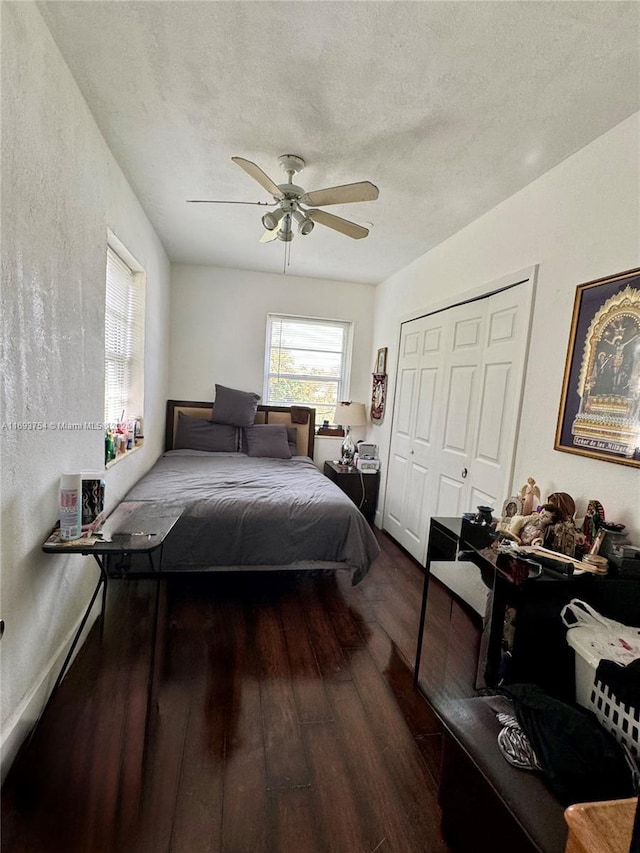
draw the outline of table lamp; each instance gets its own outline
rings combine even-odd
[[[345,436],[343,441],[341,450],[342,454],[341,459],[341,464],[346,465],[352,465],[355,451],[355,447],[350,434],[351,426],[364,426],[366,423],[366,411],[364,403],[350,402],[340,402],[336,407],[334,415],[334,422],[345,428]]]

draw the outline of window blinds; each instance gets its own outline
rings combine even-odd
[[[265,398],[268,403],[274,405],[288,405],[295,404],[315,407],[318,420],[332,420],[336,404],[346,392],[347,384],[346,378],[350,335],[350,323],[310,318],[269,315]]]
[[[112,424],[119,422],[123,416],[129,418],[141,415],[143,398],[142,385],[143,377],[144,333],[144,277],[131,269],[112,248],[107,247],[105,331],[105,423]]]

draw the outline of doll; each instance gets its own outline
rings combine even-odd
[[[549,503],[543,505],[540,510],[527,516],[521,515],[514,516],[502,529],[499,524],[497,530],[502,533],[503,537],[510,539],[521,545],[544,545],[546,531],[558,520],[558,511],[555,505]]]
[[[548,495],[548,502],[557,508],[558,516],[556,521],[547,528],[544,543],[547,548],[571,557],[575,555],[577,532],[573,518],[575,511],[575,503],[572,497],[566,493],[559,492]]]
[[[529,516],[529,520],[525,523],[515,535],[518,544],[535,546],[544,544],[546,533],[550,526],[554,525],[558,518],[558,513],[557,509],[553,504],[547,503],[542,506],[539,513],[534,513]]]

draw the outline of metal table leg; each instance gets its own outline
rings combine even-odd
[[[93,555],[100,569],[100,575],[98,581],[80,624],[73,639],[51,693],[52,696],[59,686],[64,677],[68,666],[89,616],[101,587],[103,588],[102,603],[102,617],[104,618],[106,602],[107,584],[107,577],[103,561],[100,560],[98,555]]]
[[[427,558],[427,565],[424,577],[421,609],[418,633],[417,645],[414,669],[414,674],[413,683],[414,689],[418,689],[420,662],[421,662],[422,646],[424,632],[426,612],[428,588],[429,582],[429,562]]]

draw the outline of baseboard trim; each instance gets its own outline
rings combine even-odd
[[[49,660],[40,677],[27,694],[9,719],[0,738],[0,782],[2,785],[21,747],[38,721],[47,703],[63,662],[84,615],[82,612],[54,655]],[[101,611],[101,598],[98,597],[93,607],[79,640],[69,665],[70,666],[84,643],[94,623]]]

